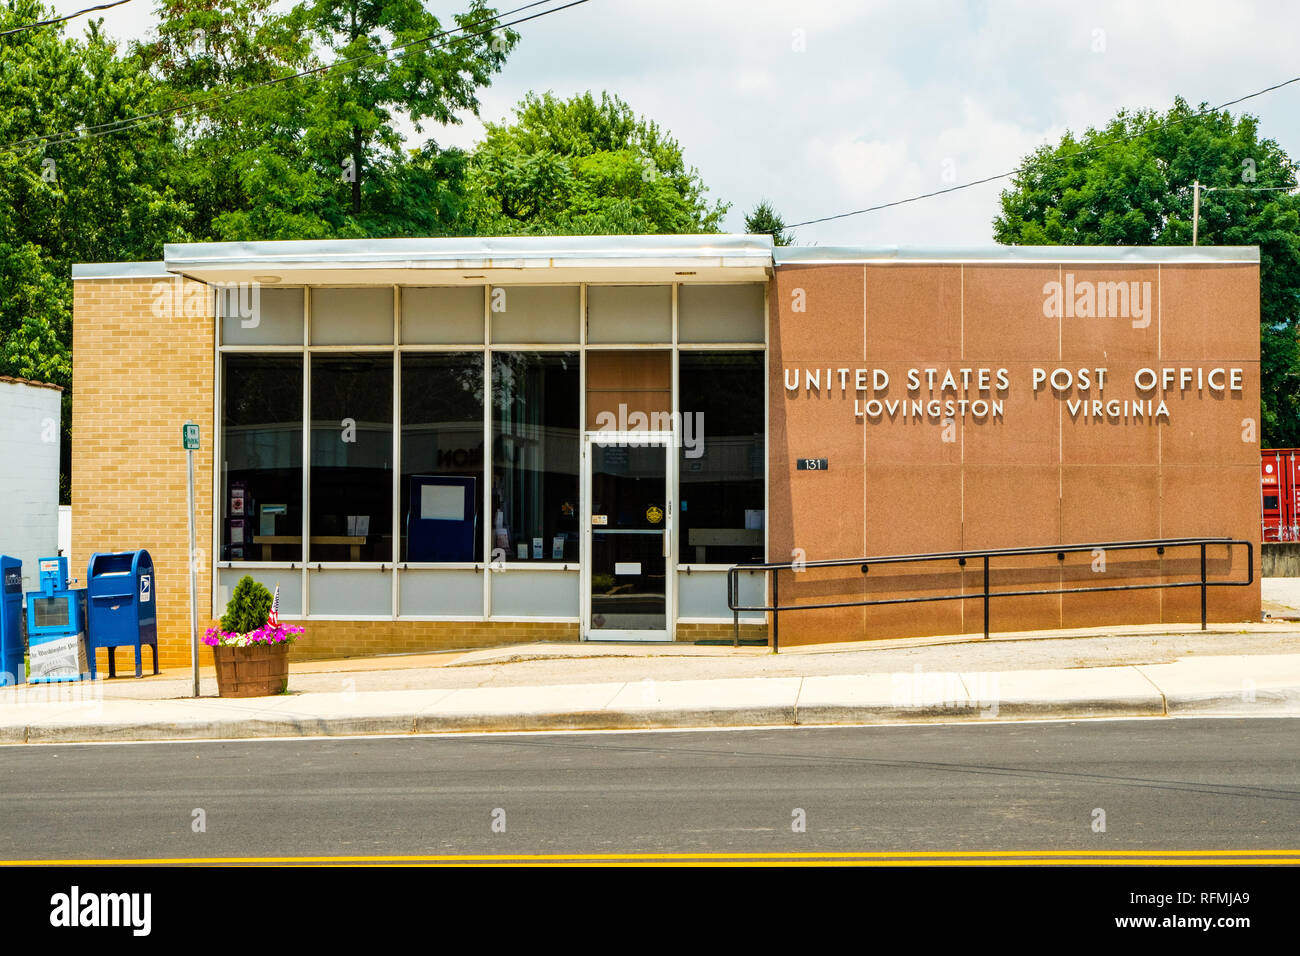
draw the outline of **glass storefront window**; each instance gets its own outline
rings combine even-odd
[[[225,356],[222,390],[222,474],[225,486],[222,502],[221,559],[228,561],[300,561],[302,557],[302,500],[303,356],[232,354]]]
[[[483,560],[482,518],[484,443],[483,352],[404,353],[401,360],[401,405],[402,411],[400,504],[402,547],[402,560],[412,562],[466,562]]]
[[[580,366],[577,352],[494,352],[492,356],[492,560],[514,561],[578,561],[580,432],[579,425]]]
[[[678,288],[678,341],[685,343],[757,343],[765,341],[764,285],[759,284],[729,285],[702,285],[684,284]]]
[[[491,339],[493,343],[563,344],[579,342],[580,326],[580,286],[491,286],[489,297]]]
[[[593,286],[587,288],[588,331],[586,340],[590,343],[669,343],[672,337],[672,287],[668,285],[652,286]]]
[[[216,289],[220,303],[223,344],[243,345],[299,345],[303,344],[304,290],[300,288],[277,288],[263,286],[257,283],[237,283]]]
[[[764,559],[764,360],[762,351],[682,351],[679,360],[679,408],[682,414],[683,441],[679,454],[680,539],[679,562],[686,564],[731,564],[760,561]]]
[[[389,288],[318,288],[311,291],[310,339],[313,345],[330,345],[391,344],[393,340],[393,290]]]
[[[586,386],[589,418],[604,394],[617,404],[651,389],[627,369],[611,376],[606,366],[664,360],[654,383],[656,408],[670,409],[671,360],[677,360],[680,443],[677,498],[678,563],[724,565],[764,559],[765,365],[763,350],[748,344],[661,350],[593,349],[586,360],[589,382],[582,381],[582,347],[568,344],[577,334],[579,288],[568,287],[436,288],[402,290],[402,340],[447,343],[442,349],[366,348],[369,341],[393,340],[378,320],[392,311],[392,290],[276,289],[263,302],[262,322],[300,313],[309,297],[316,345],[294,352],[221,350],[219,560],[237,565],[250,562],[445,565],[508,560],[520,574],[525,564],[576,564],[580,561],[582,394]],[[341,588],[343,569],[304,572],[302,589],[283,606],[314,614],[407,614],[437,616],[445,611],[439,575],[463,573],[430,567],[414,569],[399,612],[386,596],[393,577],[365,578],[376,571],[352,570],[366,594]],[[670,338],[671,287],[591,286],[586,293],[593,339]],[[703,307],[734,317],[723,305],[743,299],[747,315],[760,292],[738,286],[694,292],[682,288],[687,312],[699,318]],[[553,604],[570,614],[573,595],[545,588],[549,604],[533,595],[515,607],[504,576],[494,584],[493,610],[529,615]],[[492,315],[494,346],[483,347],[480,305],[499,290],[502,307]],[[455,603],[455,614],[475,614],[480,607],[478,595]],[[364,334],[349,330],[348,317],[370,318]],[[559,570],[539,567],[549,581]],[[529,345],[507,344],[517,335]]]
[[[379,562],[392,560],[393,354],[320,354],[311,356],[311,469],[309,561],[317,562]]]

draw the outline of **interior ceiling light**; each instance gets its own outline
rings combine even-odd
[[[281,281],[280,277],[276,275],[254,275],[253,280],[259,283],[266,284],[275,284]]]

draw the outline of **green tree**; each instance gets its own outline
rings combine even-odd
[[[61,498],[66,504],[70,491],[71,359],[71,265],[75,262],[159,258],[164,242],[186,238],[187,207],[159,177],[173,149],[173,132],[166,123],[145,124],[128,136],[102,134],[102,127],[159,108],[164,99],[157,83],[121,58],[115,45],[100,34],[100,21],[91,21],[83,40],[65,38],[61,23],[0,36],[0,291],[0,373],[49,381],[64,387]],[[36,0],[16,0],[0,9],[0,32],[48,18],[54,13]],[[67,132],[81,126],[93,127],[84,136]]]
[[[133,46],[132,54],[142,70],[154,76],[167,93],[169,106],[176,108],[177,145],[164,177],[187,200],[192,212],[191,229],[196,239],[255,238],[240,214],[256,210],[268,238],[295,238],[326,231],[319,222],[319,198],[295,140],[306,118],[294,83],[286,78],[313,65],[309,40],[272,9],[274,0],[156,0],[156,33]]]
[[[749,214],[745,216],[745,232],[754,235],[766,234],[771,235],[776,246],[783,246],[790,245],[794,239],[793,234],[787,231],[783,220],[766,199],[762,199]]]
[[[1180,97],[1168,113],[1122,111],[1101,130],[1090,129],[1079,139],[1068,133],[1059,144],[1034,150],[1001,198],[1001,214],[993,220],[994,239],[1009,244],[1191,245],[1194,181],[1213,190],[1201,196],[1198,244],[1260,246],[1261,386],[1261,433],[1264,446],[1300,446],[1300,198],[1289,192],[1297,186],[1296,165],[1274,140],[1260,138],[1256,117],[1193,109]]]
[[[519,38],[513,31],[497,28],[497,14],[481,0],[470,0],[469,9],[445,26],[417,0],[306,0],[281,13],[272,0],[160,0],[158,34],[136,48],[142,64],[168,85],[177,104],[203,103],[203,109],[183,113],[182,151],[172,177],[195,209],[194,232],[199,238],[216,240],[350,237],[446,233],[459,213],[466,157],[458,150],[440,151],[433,142],[408,150],[400,130],[409,127],[422,134],[425,121],[447,124],[478,108],[477,89],[489,82]],[[394,44],[405,49],[384,54]]]
[[[695,168],[686,166],[679,143],[652,121],[639,117],[619,98],[603,92],[598,102],[590,92],[562,101],[549,92],[540,96],[529,93],[514,110],[514,122],[487,123],[485,139],[472,152],[469,162],[464,231],[479,235],[704,233],[717,231],[728,204],[707,201],[707,191]]]

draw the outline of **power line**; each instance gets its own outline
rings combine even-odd
[[[1289,186],[1258,187],[1246,186],[1200,187],[1201,194],[1217,191],[1292,191],[1300,189],[1300,185],[1293,185]]]
[[[163,118],[189,112],[201,112],[241,95],[301,78],[324,75],[335,69],[387,57],[392,53],[403,55],[416,47],[425,46],[468,29],[477,24],[469,24],[404,43],[381,48],[376,51],[221,93],[215,93],[197,101],[101,124],[76,127],[65,133],[54,133],[13,142],[0,147],[0,152],[11,152],[25,147],[50,146],[121,132]],[[480,37],[585,3],[590,0],[571,0],[571,2],[510,21],[498,22],[490,28],[460,36],[461,40]],[[509,16],[554,0],[537,0],[490,18],[495,22],[500,16]],[[446,43],[438,43],[431,49],[442,49]]]
[[[918,195],[853,211],[813,219],[787,225],[790,229],[854,216],[898,206],[973,187],[1020,174],[1036,167],[1056,164],[1121,143],[1130,141],[1175,126],[1193,119],[1219,112],[1228,107],[1265,94],[1300,81],[1300,75],[1252,93],[1247,94],[1221,104],[1163,124],[1077,150],[1066,157],[1055,157],[1044,162],[1030,163],[1009,171]],[[1293,189],[1297,187],[1268,187],[1282,189]]]
[[[405,53],[412,48],[445,38],[465,30],[469,27],[462,26],[402,44],[398,44],[369,53],[243,87],[224,93],[214,93],[194,102],[101,124],[76,127],[68,134],[51,134],[20,141],[0,147],[0,151],[9,151],[35,145],[59,145],[82,138],[99,136],[124,131],[157,119],[192,111],[200,112],[246,93],[310,76],[321,76],[337,68],[367,61],[379,57],[385,57],[391,52]],[[588,0],[575,0],[569,4],[496,26],[480,33],[466,34],[461,39],[485,35],[503,28],[586,2]],[[552,0],[535,0],[536,1],[514,9],[498,16],[509,16]]]
[[[40,27],[64,22],[96,11],[110,9],[125,4],[131,0],[115,0],[115,2],[107,3],[81,10],[64,16],[27,24],[1,32],[0,37],[4,37]]]

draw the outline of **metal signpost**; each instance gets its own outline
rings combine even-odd
[[[189,581],[190,633],[192,668],[192,696],[198,698],[200,690],[198,654],[197,611],[197,570],[195,562],[194,460],[194,452],[200,448],[200,430],[198,425],[192,422],[186,422],[182,429],[182,445],[187,454],[188,477],[187,484],[187,507],[189,550],[188,555]]]

